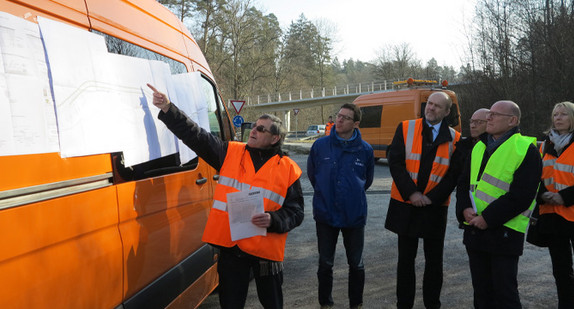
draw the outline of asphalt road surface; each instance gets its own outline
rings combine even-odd
[[[375,182],[368,192],[369,211],[365,234],[364,262],[366,270],[366,279],[364,293],[364,308],[396,308],[395,302],[397,249],[397,238],[395,234],[385,229],[384,225],[390,194],[391,177],[385,162],[377,162],[375,169]],[[306,174],[306,154],[292,154],[292,158],[299,164],[303,171],[301,180],[305,198],[305,218],[301,226],[289,233],[286,246],[283,292],[285,308],[319,308],[317,297],[317,280],[316,275],[318,259],[315,230],[315,223],[312,216],[312,189]],[[455,199],[452,195],[444,252],[444,280],[441,297],[442,308],[473,308],[472,288],[467,256],[462,240],[462,232],[459,228],[454,213]],[[519,290],[523,308],[557,308],[556,290],[552,274],[550,258],[547,249],[536,247],[526,243],[524,253],[519,262]],[[347,292],[347,267],[341,235],[337,249],[334,270],[334,282],[333,295],[335,303],[334,308],[349,308]],[[424,262],[421,241],[416,263],[417,273],[417,288],[414,308],[424,308],[422,301],[422,277]],[[246,308],[262,308],[258,300],[254,281],[252,281],[247,299]],[[199,308],[201,309],[219,308],[217,294],[213,293]]]

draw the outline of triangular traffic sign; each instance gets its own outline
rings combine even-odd
[[[245,101],[239,100],[230,100],[230,101],[234,108],[237,114],[239,114],[243,107],[245,103]]]

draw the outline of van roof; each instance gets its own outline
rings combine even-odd
[[[396,90],[390,90],[361,95],[354,100],[353,104],[363,105],[376,104],[386,104],[401,103],[400,98],[420,96],[421,94],[425,95],[427,94],[429,95],[433,92],[437,91],[441,91],[447,93],[453,100],[453,104],[458,104],[458,101],[456,95],[452,90],[433,88],[424,87],[418,88],[412,88]]]

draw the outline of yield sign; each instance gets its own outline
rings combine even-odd
[[[237,114],[239,114],[243,107],[245,103],[245,101],[239,100],[230,100],[230,101],[234,108]]]
[[[293,109],[294,114],[297,115],[298,114],[300,110],[298,109]]]

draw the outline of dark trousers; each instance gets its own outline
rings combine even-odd
[[[552,262],[553,273],[557,289],[558,299],[558,309],[567,308],[574,308],[574,278],[573,265],[572,250],[574,246],[574,239],[567,236],[558,236],[554,236],[549,245],[549,250]]]
[[[417,254],[419,238],[400,235],[398,237],[398,249],[399,253],[398,257],[397,274],[397,306],[399,309],[406,308],[412,308],[414,304],[416,286],[415,259]],[[441,304],[440,300],[440,296],[443,280],[443,257],[444,239],[435,239],[423,238],[425,265],[423,279],[423,301],[426,308],[440,308]]]
[[[499,255],[481,251],[471,250],[467,249],[474,293],[474,307],[478,309],[506,309],[521,308],[518,289],[517,279],[517,275],[519,256],[515,255]]]
[[[346,251],[347,261],[349,267],[348,282],[348,292],[349,302],[351,307],[362,304],[363,300],[363,293],[365,278],[365,273],[363,261],[364,233],[364,227],[350,228],[338,228],[316,222],[316,230],[318,242],[319,260],[319,267],[317,272],[319,287],[319,301],[320,305],[333,305],[332,291],[333,281],[333,268],[337,241],[340,230],[342,233],[344,246]]]
[[[283,308],[283,298],[282,291],[283,275],[282,271],[275,274],[268,272],[264,274],[261,273],[261,260],[247,254],[239,255],[227,249],[221,249],[220,256],[218,262],[219,286],[219,300],[221,308],[226,309],[231,309],[244,308],[246,300],[250,279],[250,271],[252,271],[256,282],[258,298],[264,308],[275,309]]]

